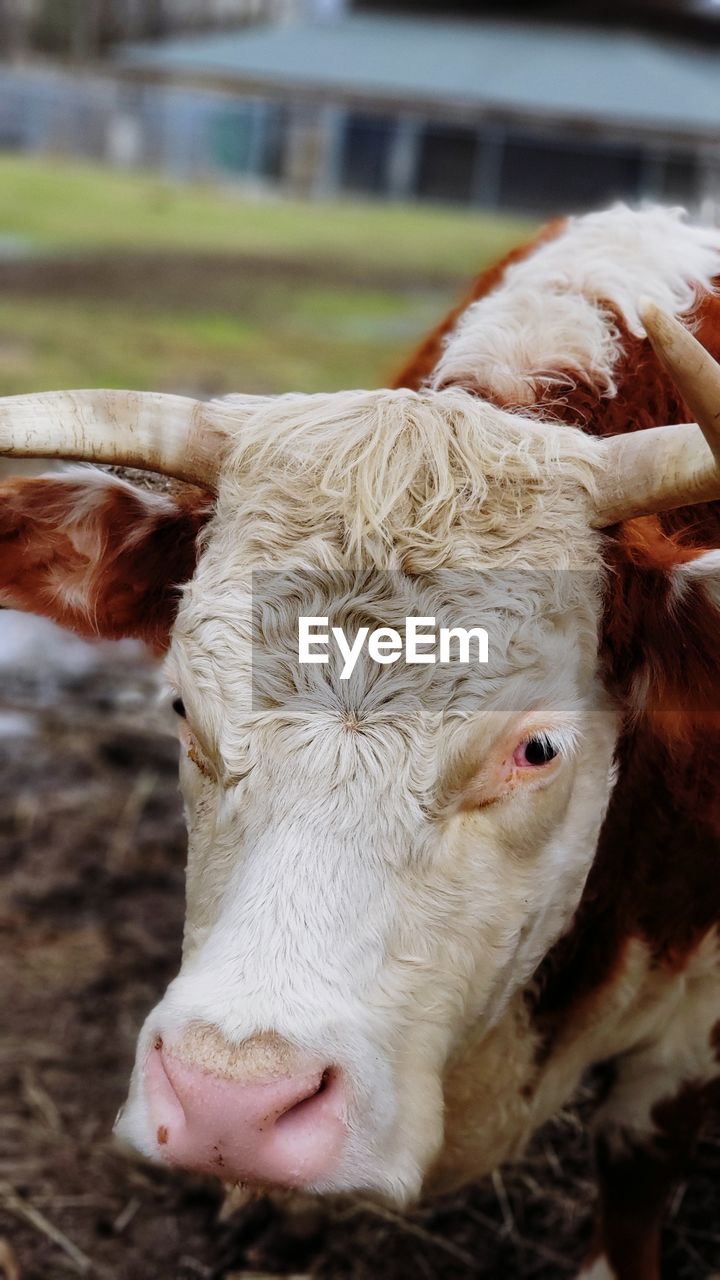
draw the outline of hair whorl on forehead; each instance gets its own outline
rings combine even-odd
[[[241,524],[253,553],[266,564],[276,555],[322,547],[325,567],[407,567],[403,557],[412,552],[415,572],[449,564],[536,564],[539,547],[547,540],[550,564],[559,569],[583,557],[583,538],[588,545],[588,518],[600,457],[600,445],[571,428],[534,422],[498,409],[460,390],[451,389],[439,392],[359,391],[310,396],[286,396],[262,403],[244,424],[241,439],[228,456],[220,488],[218,523]]]

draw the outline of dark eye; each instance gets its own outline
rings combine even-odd
[[[546,736],[538,735],[529,738],[518,746],[514,754],[514,762],[521,767],[541,767],[551,762],[559,753]]]
[[[186,709],[183,701],[179,696],[172,701],[172,708],[175,713],[182,718],[186,718]]]

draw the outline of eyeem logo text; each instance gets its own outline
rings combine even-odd
[[[381,665],[389,665],[403,658],[406,664],[448,664],[452,662],[484,664],[488,662],[488,634],[484,628],[442,627],[436,630],[434,617],[406,617],[404,636],[395,628],[383,627],[371,631],[369,627],[360,627],[350,643],[342,627],[328,626],[328,616],[299,616],[298,655],[301,664],[328,664],[331,645],[335,645],[343,661],[340,679],[348,680],[365,648],[371,660]],[[470,656],[474,647],[476,655]]]

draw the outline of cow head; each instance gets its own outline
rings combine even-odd
[[[720,494],[715,463],[698,428],[669,428],[603,444],[570,428],[531,421],[450,390],[432,393],[364,392],[190,406],[93,396],[7,402],[0,416],[6,449],[138,462],[214,486],[215,502],[157,496],[97,473],[10,483],[4,490],[0,600],[52,614],[86,632],[143,634],[167,645],[166,676],[182,745],[181,775],[189,832],[186,927],[181,971],[145,1024],[119,1134],[143,1153],[223,1178],[331,1191],[367,1187],[400,1201],[416,1194],[443,1138],[443,1075],[450,1055],[470,1032],[491,1027],[572,917],[585,883],[611,787],[620,710],[601,679],[598,653],[606,569],[601,528],[626,516]],[[369,622],[401,631],[410,616],[487,630],[490,659],[485,667],[378,664],[364,654],[347,682],[335,663],[303,667],[298,660],[298,616],[326,616],[352,635]],[[39,449],[37,422],[60,419],[63,444]],[[700,420],[707,416],[703,390],[694,397]],[[115,422],[114,443],[97,424]]]

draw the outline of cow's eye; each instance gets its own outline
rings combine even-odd
[[[187,714],[183,700],[179,696],[172,701],[172,708],[175,713],[182,718],[186,718]]]
[[[530,737],[518,745],[513,756],[514,764],[521,768],[539,768],[548,764],[558,756],[558,750],[548,738],[547,736],[538,734]]]

